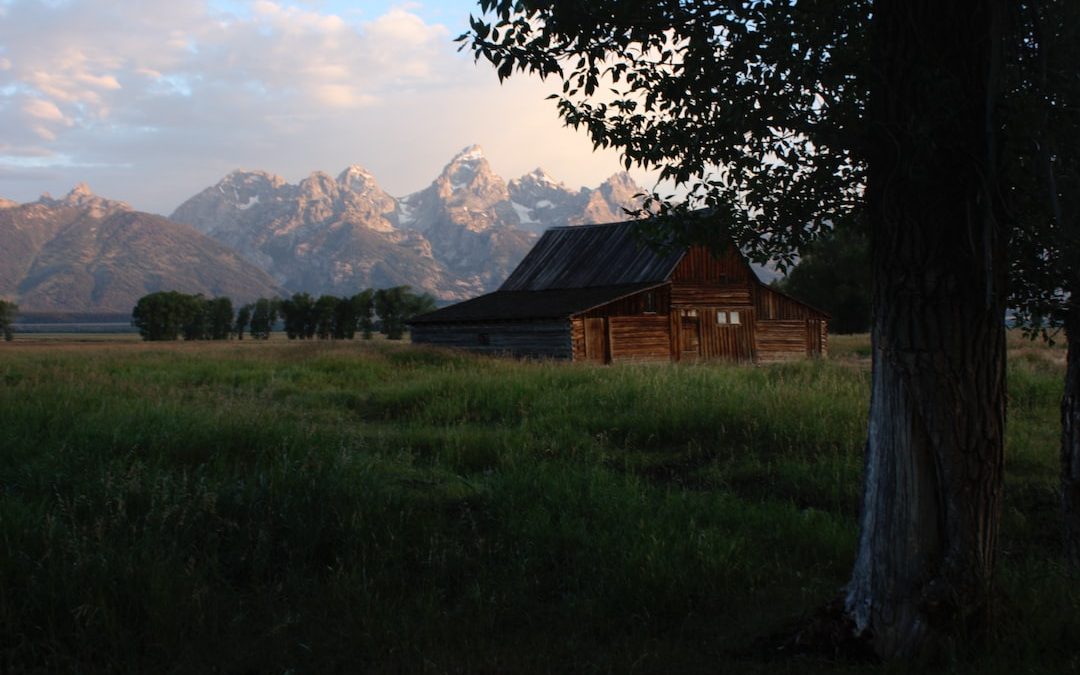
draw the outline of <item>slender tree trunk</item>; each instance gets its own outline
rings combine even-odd
[[[1005,395],[1005,233],[996,215],[994,98],[1003,1],[882,0],[873,7],[877,81],[869,105],[871,129],[868,190],[874,263],[873,378],[859,546],[845,602],[847,615],[883,658],[930,656],[962,632],[987,624],[1002,490]]]
[[[1071,304],[1067,309],[1065,325],[1068,344],[1065,384],[1061,410],[1062,433],[1061,452],[1062,480],[1062,505],[1064,520],[1064,548],[1066,560],[1074,569],[1080,570],[1080,304]]]

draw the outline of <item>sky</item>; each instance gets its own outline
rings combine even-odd
[[[547,95],[559,89],[556,82],[516,76],[501,86],[492,67],[458,51],[453,39],[465,30],[469,14],[479,12],[473,0],[0,0],[0,197],[26,203],[46,192],[59,196],[84,181],[99,195],[125,201],[138,209],[167,215],[180,203],[236,169],[262,169],[295,183],[317,169],[334,175],[353,163],[368,169],[391,195],[402,196],[426,187],[455,153],[472,144],[481,144],[494,171],[509,180],[539,167],[571,187],[594,186],[622,168],[614,151],[594,152],[587,135],[564,127]],[[631,172],[646,187],[647,175]]]

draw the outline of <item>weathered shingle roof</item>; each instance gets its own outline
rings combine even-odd
[[[661,285],[663,281],[598,287],[528,291],[498,291],[421,315],[410,320],[409,324],[503,320],[546,319],[566,319],[573,315],[635,293]]]
[[[685,254],[685,247],[664,253],[658,253],[647,246],[634,235],[635,221],[614,224],[559,227],[548,229],[537,243],[499,289],[499,291],[535,291],[557,289],[579,289],[636,284],[659,283],[665,281]]]

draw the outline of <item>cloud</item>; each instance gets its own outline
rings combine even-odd
[[[367,24],[351,25],[339,16],[268,0],[258,0],[252,4],[250,18],[232,18],[206,31],[196,45],[192,66],[203,76],[203,82],[211,86],[215,83],[244,88],[269,100],[304,108],[312,103],[337,108],[348,108],[371,105],[380,101],[404,84],[419,84],[434,73],[429,62],[438,57],[446,32],[442,27],[426,25],[419,17],[398,9]]]
[[[0,66],[0,86],[14,84],[64,111],[62,117],[81,127],[110,118],[113,110],[136,108],[153,98],[177,94],[177,87],[160,85],[186,81],[202,106],[228,113],[232,107],[246,112],[260,104],[301,107],[312,103],[345,108],[372,104],[397,87],[433,76],[432,62],[446,38],[445,28],[425,24],[418,16],[397,8],[367,24],[351,25],[339,16],[271,0],[255,0],[245,16],[215,13],[206,3],[137,2],[133,0],[84,0],[52,6],[23,0],[8,5],[8,14],[0,28],[0,44],[6,47]]]
[[[39,120],[46,121],[58,121],[62,122],[66,119],[63,114],[57,106],[50,101],[37,98],[29,98],[24,103],[22,107],[23,112],[29,117]]]
[[[105,194],[163,213],[236,166],[273,170],[294,181],[314,169],[336,171],[351,163],[366,164],[393,194],[422,189],[454,151],[476,141],[485,146],[497,169],[515,176],[541,164],[570,183],[594,182],[619,168],[613,153],[593,155],[587,138],[562,129],[552,105],[543,99],[553,86],[520,79],[500,88],[492,71],[458,52],[445,25],[426,19],[424,2],[398,3],[372,13],[331,12],[332,3],[297,0],[74,0],[51,3],[17,0],[0,4],[5,13],[0,24],[0,128],[5,129],[0,159],[29,155],[54,159],[49,173],[74,183],[87,179]],[[0,195],[28,199],[26,183],[7,185],[0,173]],[[43,184],[40,189],[61,192],[70,185]],[[463,18],[473,7],[462,1]]]

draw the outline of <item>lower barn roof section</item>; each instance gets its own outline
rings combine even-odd
[[[450,323],[476,321],[555,319],[567,318],[571,316],[639,292],[664,285],[654,282],[598,287],[528,291],[498,291],[412,318],[410,324]]]

